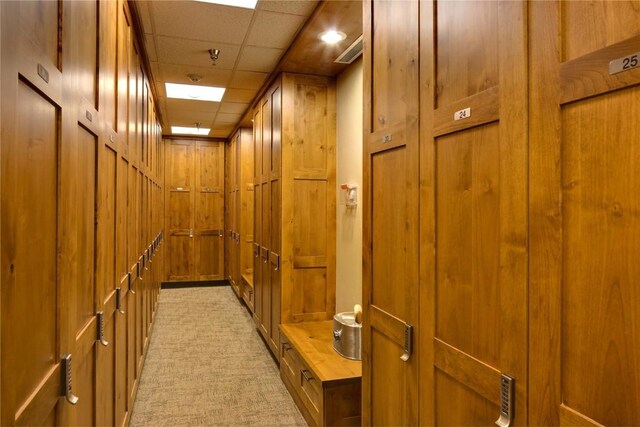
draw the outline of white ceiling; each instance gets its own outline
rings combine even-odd
[[[318,0],[259,0],[255,10],[213,4],[188,0],[136,0],[145,35],[145,44],[158,97],[158,102],[164,121],[164,133],[169,134],[171,126],[193,126],[197,122],[212,129],[209,136],[226,138],[234,128],[302,26],[318,4]],[[164,82],[193,84],[187,74],[196,74],[203,77],[197,84],[227,87],[225,94],[220,103],[191,100],[166,99]],[[208,49],[220,49],[220,54],[215,66],[209,56]]]

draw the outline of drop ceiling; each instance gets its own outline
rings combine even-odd
[[[303,72],[333,76],[347,67],[332,61],[362,33],[361,1],[345,1],[287,0],[281,1],[259,0],[255,10],[187,0],[134,1],[143,28],[145,48],[149,61],[152,81],[163,120],[163,133],[170,134],[171,126],[193,126],[198,122],[202,128],[211,128],[210,137],[227,138],[238,125],[250,125],[250,107],[267,81],[279,71]],[[166,98],[165,82],[226,87],[221,103]],[[337,26],[347,34],[347,39],[334,46],[324,45],[318,38],[318,32]],[[219,49],[220,53],[215,65],[209,55],[208,49]],[[189,73],[203,77],[196,83],[189,78]]]

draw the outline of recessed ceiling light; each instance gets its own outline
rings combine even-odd
[[[225,92],[225,88],[209,86],[192,85],[171,83],[165,83],[167,98],[173,98],[195,100],[220,102]]]
[[[334,30],[330,30],[320,34],[320,39],[329,44],[334,44],[345,39],[346,38],[346,34],[342,32]]]
[[[210,128],[190,127],[171,126],[171,130],[173,134],[180,134],[201,135],[208,135],[210,131]]]
[[[210,3],[222,5],[238,7],[251,9],[255,9],[258,0],[195,0],[201,2]]]

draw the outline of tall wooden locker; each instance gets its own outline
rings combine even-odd
[[[418,321],[419,275],[419,151],[418,116],[419,112],[418,81],[418,1],[386,2],[364,1],[364,8],[364,86],[363,233],[363,292],[364,314],[362,337],[363,377],[362,392],[362,425],[418,425],[418,366],[421,350],[419,339],[421,329]]]
[[[153,198],[148,199],[144,213],[132,180],[139,174],[158,187],[158,169],[131,150],[144,136],[136,130],[146,126],[146,145],[157,139],[158,126],[151,94],[136,90],[145,78],[134,39],[131,9],[126,1],[102,1],[86,2],[61,1],[1,2],[0,7],[2,37],[1,92],[2,225],[1,272],[1,404],[0,425],[122,425],[127,422],[139,373],[129,368],[136,354],[138,308],[134,296],[138,276],[131,276],[130,263],[142,253],[139,243],[150,246],[161,232],[148,221],[143,243],[133,225],[144,215],[151,217],[157,208]],[[157,294],[158,282],[152,279],[147,284],[149,302]],[[154,306],[149,303],[145,331],[150,324]],[[145,250],[148,261],[157,251]],[[147,263],[151,278],[158,272]],[[146,118],[136,111],[146,109]]]
[[[329,319],[333,316],[335,308],[335,84],[332,78],[284,73],[276,80],[256,107],[254,118],[254,198],[255,202],[254,231],[254,269],[255,305],[254,320],[276,358],[279,353],[279,324],[284,323]]]
[[[226,153],[225,157],[227,176],[225,183],[227,189],[225,206],[226,218],[226,243],[225,247],[227,270],[227,278],[239,298],[243,298],[251,310],[253,310],[253,287],[251,277],[253,269],[253,261],[252,257],[253,245],[253,143],[251,130],[246,128],[240,128],[232,137],[225,147]],[[242,280],[242,274],[249,280]]]
[[[164,139],[166,168],[165,179],[165,226],[167,234],[166,281],[189,281],[224,280],[224,142],[183,139]]]
[[[514,422],[521,425],[527,422],[527,158],[527,73],[526,4],[519,2],[436,1],[420,3],[421,125],[421,253],[420,344],[421,348],[420,371],[421,423],[443,425],[490,425],[499,418],[501,409],[501,383],[503,374],[515,380]]]
[[[640,159],[640,6],[637,1],[618,1],[566,2],[551,1],[529,3],[530,89],[530,287],[529,423],[537,425],[640,425],[640,290],[638,286],[640,246],[640,174],[637,167]]]

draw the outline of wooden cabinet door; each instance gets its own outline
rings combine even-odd
[[[189,140],[168,140],[165,147],[166,175],[165,179],[166,195],[166,205],[167,259],[166,266],[167,272],[166,276],[168,281],[184,281],[195,280],[194,268],[195,255],[194,232],[195,179],[194,144]]]
[[[262,269],[261,248],[263,243],[262,230],[262,219],[263,215],[262,208],[262,114],[260,106],[255,111],[253,121],[254,125],[253,129],[254,135],[253,141],[254,153],[254,172],[253,176],[254,194],[254,220],[253,269],[254,291],[254,312],[253,316],[257,327],[261,324],[263,312],[262,309]]]
[[[281,142],[282,108],[281,88],[277,86],[270,94],[271,102],[271,131],[269,184],[270,188],[270,238],[269,249],[270,290],[271,308],[269,338],[268,342],[275,357],[279,359],[279,347],[280,333],[279,328],[281,317],[281,272],[280,268],[281,240],[281,208],[282,204],[281,191]]]
[[[261,255],[261,288],[262,294],[261,298],[262,312],[261,322],[259,328],[267,341],[269,340],[271,329],[272,298],[271,291],[271,272],[269,260],[271,241],[271,196],[270,173],[271,169],[272,109],[271,99],[268,95],[263,102],[261,109],[262,117],[261,121],[262,127],[262,155],[261,194],[262,208]]]
[[[531,223],[530,296],[530,425],[640,425],[640,294],[638,285],[640,246],[640,175],[638,168],[640,153],[640,11],[637,1],[618,1],[564,2],[534,2],[529,5],[531,58],[530,135]]]
[[[422,178],[421,233],[422,238],[421,291],[421,423],[429,425],[491,425],[499,418],[501,374],[515,378],[515,424],[526,424],[527,365],[527,323],[526,106],[526,10],[524,2],[437,1],[421,3],[421,83]]]
[[[362,335],[363,377],[362,391],[363,395],[362,425],[418,425],[418,373],[419,347],[417,339],[420,334],[418,321],[419,243],[418,234],[419,208],[418,107],[418,1],[364,1],[364,70],[365,92],[364,131],[365,142],[363,167],[364,171],[363,289],[364,319]],[[405,341],[413,345],[413,353],[403,360]],[[413,339],[404,333],[413,327]]]
[[[224,162],[224,144],[220,142],[211,142],[197,141],[196,145],[195,158],[195,185],[194,189],[195,199],[195,221],[193,234],[195,239],[195,280],[224,280],[224,174],[222,166]],[[235,265],[236,251],[232,251],[233,268],[234,276],[237,269]],[[237,204],[233,203],[234,210]]]
[[[2,197],[0,233],[3,239],[0,257],[1,315],[1,403],[0,425],[53,425],[70,422],[69,410],[71,405],[62,398],[61,356],[75,349],[70,326],[77,324],[70,309],[78,285],[71,260],[76,243],[74,231],[77,205],[67,188],[59,195],[60,184],[69,182],[76,147],[74,138],[78,120],[72,108],[63,108],[62,88],[69,82],[70,74],[63,74],[59,54],[61,10],[57,3],[44,1],[28,2],[4,2],[0,4],[2,20],[2,86],[1,191]],[[87,319],[93,315],[93,299],[90,295]]]

